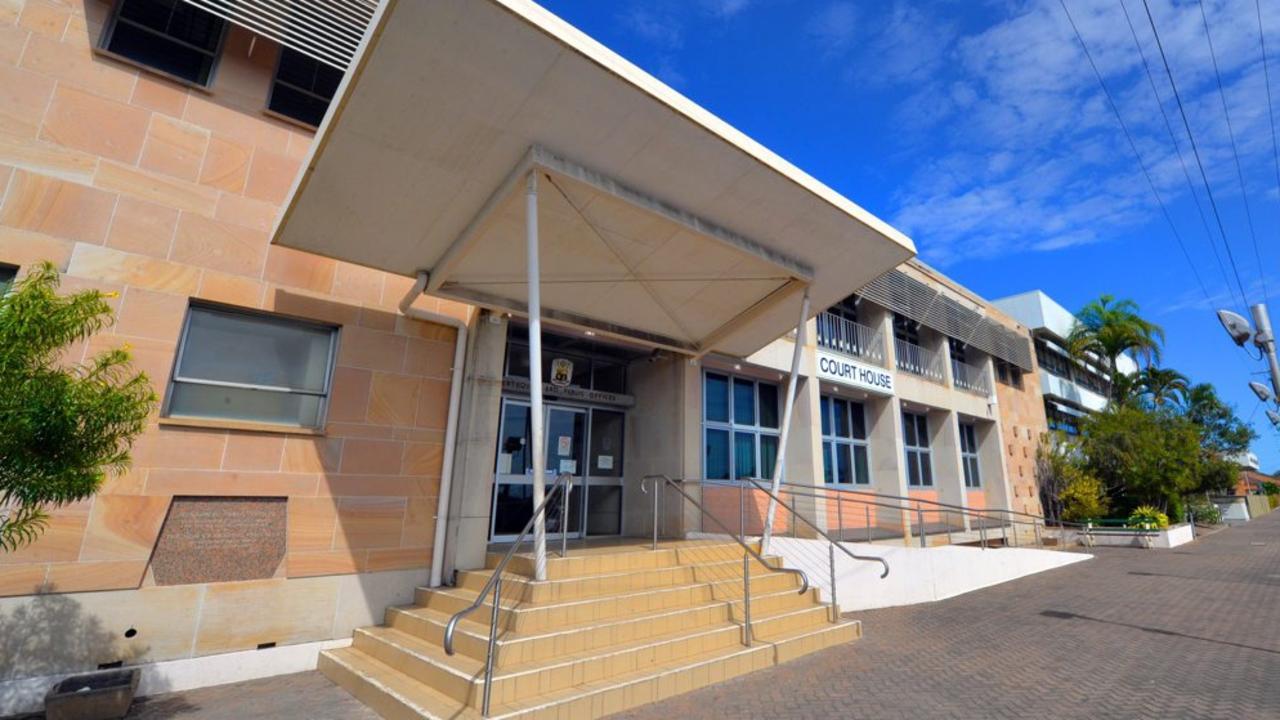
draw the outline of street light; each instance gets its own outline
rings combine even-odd
[[[1280,413],[1270,409],[1266,411],[1266,415],[1275,428],[1280,428]]]
[[[1252,335],[1252,328],[1247,320],[1240,315],[1228,310],[1219,310],[1217,314],[1220,321],[1234,342],[1239,346],[1243,347],[1245,343]]]
[[[1267,402],[1271,400],[1272,396],[1271,391],[1262,383],[1256,381],[1252,381],[1248,384],[1250,388],[1259,399],[1262,402]]]
[[[1244,317],[1229,310],[1218,310],[1217,315],[1224,328],[1236,344],[1242,347],[1251,337],[1253,343],[1267,360],[1270,368],[1271,380],[1270,397],[1280,398],[1280,360],[1277,359],[1275,337],[1272,331],[1267,308],[1263,302],[1249,307],[1254,322],[1253,327]],[[1254,391],[1262,399],[1262,394],[1251,384]]]

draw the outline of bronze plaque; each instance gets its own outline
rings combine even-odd
[[[286,540],[287,498],[230,497],[174,497],[156,544],[151,565],[157,585],[170,585],[272,578],[285,556]]]

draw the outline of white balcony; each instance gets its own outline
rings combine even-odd
[[[882,332],[831,313],[824,312],[817,315],[817,342],[820,347],[839,352],[883,366],[884,362],[884,345]]]

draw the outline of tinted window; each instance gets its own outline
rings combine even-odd
[[[289,48],[282,48],[268,107],[273,111],[312,126],[319,126],[343,76],[342,71]]]
[[[226,24],[221,18],[180,0],[119,0],[114,17],[104,43],[106,50],[160,71],[200,85],[209,84]]]

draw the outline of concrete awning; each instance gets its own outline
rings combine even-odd
[[[524,178],[538,174],[542,308],[546,320],[694,354],[716,351],[744,357],[794,328],[802,290],[809,289],[814,309],[825,308],[911,256],[915,247],[902,234],[532,2],[525,0],[389,0],[329,113],[274,237],[279,244],[403,275],[430,273],[429,293],[519,314],[526,308]]]

